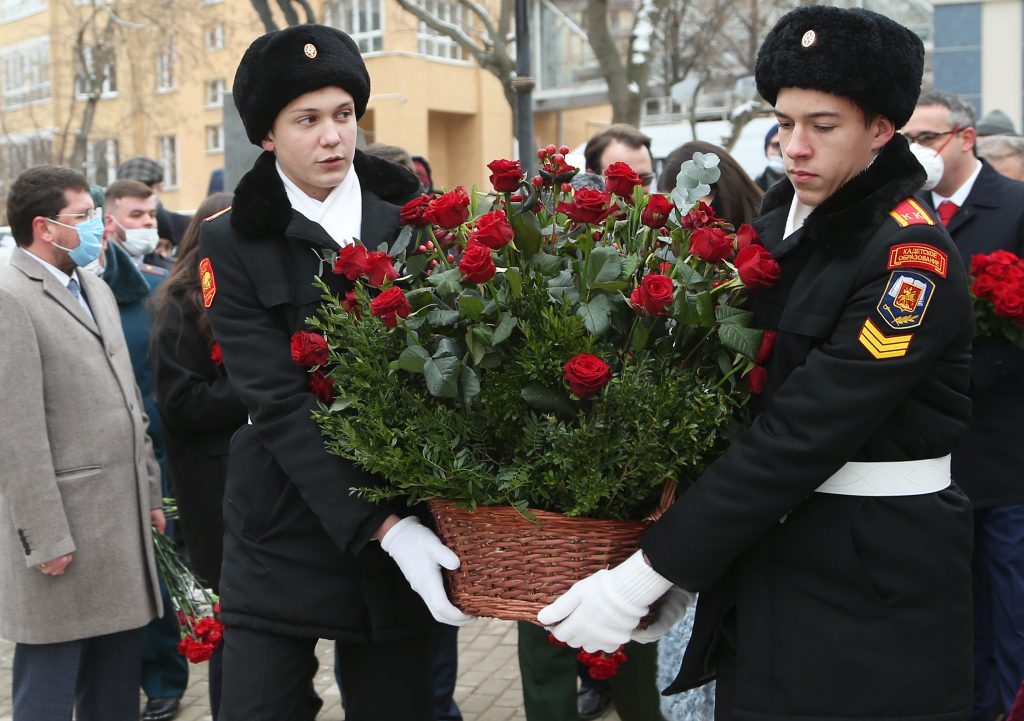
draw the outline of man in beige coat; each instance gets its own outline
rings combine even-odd
[[[150,528],[164,529],[159,476],[114,297],[104,282],[84,269],[97,257],[102,228],[85,180],[79,173],[53,165],[28,169],[14,182],[8,200],[8,218],[17,246],[0,275],[0,375],[3,390],[0,423],[0,637],[15,641],[13,696],[15,721],[70,718],[74,707],[78,721],[138,721],[141,628],[161,611]]]

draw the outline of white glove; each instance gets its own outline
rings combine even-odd
[[[648,611],[651,604],[672,588],[672,583],[653,570],[644,559],[643,552],[639,550],[614,569],[605,569],[577,582],[564,594],[542,610],[537,617],[539,622],[550,629],[555,638],[574,647],[581,647],[588,652],[604,651],[610,653],[631,639],[631,634]]]
[[[657,641],[685,616],[688,608],[694,601],[697,595],[674,585],[662,598],[657,608],[656,616],[653,622],[644,629],[634,629],[631,634],[631,640],[641,643],[651,643]]]
[[[455,553],[445,546],[431,530],[423,526],[414,515],[398,521],[381,539],[381,546],[394,560],[414,591],[421,596],[432,616],[439,622],[455,626],[465,625],[474,619],[452,605],[445,592],[440,566],[452,571],[460,566],[460,562]]]

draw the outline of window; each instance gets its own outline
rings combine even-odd
[[[175,89],[175,69],[176,53],[173,40],[166,47],[158,52],[156,59],[156,92],[166,92]]]
[[[45,0],[0,0],[0,22],[4,22],[16,20],[44,10],[46,6]]]
[[[8,109],[33,103],[50,100],[49,57],[49,38],[43,37],[9,47],[0,54],[0,64],[2,64],[2,93],[4,108]]]
[[[326,23],[343,30],[349,34],[357,44],[362,53],[378,52],[383,49],[383,16],[381,0],[329,0],[325,15]]]
[[[85,173],[88,183],[104,187],[116,180],[116,169],[118,165],[118,142],[116,138],[97,140],[89,143],[86,148],[86,156]]]
[[[101,97],[112,97],[117,96],[116,69],[114,62],[117,53],[113,47],[104,48],[103,53],[106,57],[102,64],[102,70],[98,72],[96,68],[96,54],[92,46],[83,46],[84,66],[80,57],[76,54],[76,62],[75,93],[77,99],[86,99],[98,90]]]
[[[206,107],[211,108],[222,107],[223,101],[223,94],[226,88],[225,81],[222,77],[221,79],[210,80],[205,83],[205,103]]]
[[[429,28],[424,22],[419,21],[417,37],[420,53],[432,57],[461,60],[465,59],[465,54],[461,46],[452,39]],[[422,4],[427,12],[444,21],[462,28],[468,33],[472,33],[472,18],[470,14],[463,12],[463,7],[450,0],[425,0]]]
[[[223,151],[224,144],[223,139],[224,137],[222,124],[206,125],[206,151],[210,153]]]
[[[160,152],[160,161],[165,173],[164,182],[164,187],[169,189],[178,187],[179,180],[178,161],[176,142],[176,136],[162,136],[159,138]]]
[[[206,51],[211,51],[223,49],[225,45],[225,36],[224,23],[218,22],[208,27],[207,27],[204,33],[204,43]]]
[[[31,167],[52,162],[52,148],[51,133],[47,131],[38,131],[30,134],[26,133],[11,134],[6,136],[0,136],[0,189],[6,192],[9,183],[24,171]]]

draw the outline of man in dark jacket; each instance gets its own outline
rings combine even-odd
[[[1024,446],[1019,440],[1024,394],[1024,350],[992,338],[979,341],[974,348],[971,377],[972,419],[966,440],[953,456],[953,478],[962,487],[974,506],[974,622],[975,687],[973,720],[990,721],[1010,709],[1024,674]],[[935,92],[923,95],[903,133],[935,151],[943,159],[944,171],[940,182],[921,200],[937,209],[968,268],[972,256],[1001,250],[1024,256],[1024,183],[1009,180],[975,155],[974,107],[951,93]]]
[[[768,192],[756,230],[782,268],[777,284],[750,297],[759,326],[778,332],[759,411],[753,423],[645,535],[642,551],[622,564],[583,580],[539,615],[557,637],[585,648],[609,648],[631,637],[653,637],[679,613],[674,603],[647,631],[631,631],[654,600],[674,586],[700,592],[694,631],[679,674],[667,692],[677,692],[717,678],[716,718],[741,721],[870,720],[950,721],[969,718],[971,693],[970,505],[950,479],[949,455],[968,424],[969,347],[974,328],[965,271],[942,225],[910,198],[926,175],[895,130],[911,116],[919,92],[924,52],[916,35],[885,17],[867,11],[814,6],[793,10],[769,33],[758,55],[756,78],[760,94],[775,106],[788,179]]]
[[[413,516],[400,518],[393,509],[372,504],[350,495],[350,488],[377,482],[370,474],[328,452],[312,414],[319,404],[306,369],[292,360],[291,339],[317,310],[322,294],[311,282],[318,275],[339,298],[353,286],[343,276],[331,273],[326,254],[356,241],[373,250],[397,237],[400,205],[419,193],[419,183],[413,174],[355,150],[356,122],[364,113],[369,95],[369,78],[356,44],[340,30],[307,24],[264,35],[248,47],[236,74],[232,93],[249,139],[266,151],[238,184],[232,209],[204,224],[199,245],[205,305],[231,381],[252,419],[233,437],[225,493],[225,540],[221,582],[222,618],[226,624],[221,721],[306,721],[313,716],[306,694],[315,668],[313,650],[318,637],[336,639],[345,662],[341,678],[348,717],[373,721],[430,721],[433,717],[430,616],[454,625],[470,620],[447,601],[439,566],[456,567],[459,559]]]

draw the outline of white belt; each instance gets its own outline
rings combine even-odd
[[[951,484],[950,455],[944,457],[911,461],[885,462],[848,462],[815,491],[822,493],[855,496],[898,496],[921,495],[941,491]]]

